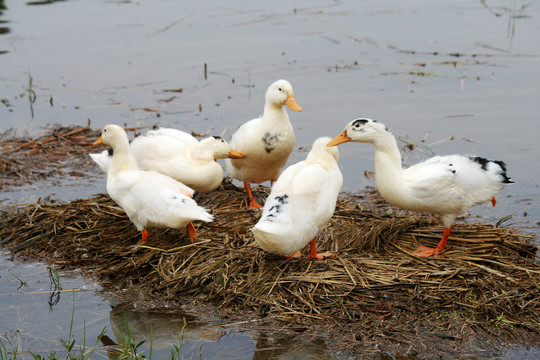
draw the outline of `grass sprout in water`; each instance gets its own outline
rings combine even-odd
[[[120,360],[138,360],[147,359],[151,360],[154,348],[153,343],[154,338],[152,328],[150,331],[150,343],[148,357],[143,353],[142,346],[147,340],[137,341],[129,325],[127,315],[123,312],[123,316],[125,324],[125,331],[120,330],[121,344],[118,344],[111,339],[106,335],[101,337],[101,341],[104,346],[108,346],[107,352],[109,359]],[[181,360],[185,358],[181,355],[181,351],[184,341],[184,336],[188,322],[183,317],[183,325],[180,334],[178,344],[169,345],[170,351],[170,360]]]
[[[60,276],[54,267],[50,266],[47,267],[48,271],[50,280],[50,292],[49,296],[48,303],[51,308],[57,304],[59,302],[60,298],[60,294],[62,290],[62,287],[60,283]]]
[[[58,360],[62,359],[71,360],[82,360],[91,359],[93,354],[97,348],[101,338],[105,335],[106,329],[105,327],[98,336],[96,341],[90,349],[86,345],[86,324],[84,323],[83,329],[83,334],[78,345],[76,340],[73,337],[73,329],[75,310],[75,298],[73,298],[73,305],[68,335],[67,340],[60,339],[59,342],[64,349],[66,355],[57,355],[56,350],[47,355],[38,354],[30,349],[26,350],[33,360],[42,360],[46,359],[53,360]],[[5,334],[0,336],[0,360],[10,360],[25,359],[24,350],[20,351],[16,341],[12,341],[9,336]]]
[[[21,279],[16,275],[9,269],[8,271],[10,274],[12,276],[17,280],[19,281],[19,285],[16,290],[17,291],[24,286],[28,285],[27,284],[26,282]]]

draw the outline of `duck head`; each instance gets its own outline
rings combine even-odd
[[[328,147],[338,145],[349,141],[365,143],[373,143],[379,136],[390,134],[385,125],[375,120],[364,118],[359,118],[350,122],[341,133],[329,142],[327,144]]]
[[[110,124],[105,126],[100,137],[92,144],[95,145],[104,144],[110,146],[114,149],[121,145],[129,147],[129,141],[127,135],[122,127],[112,124]]]
[[[209,149],[213,153],[214,159],[220,159],[229,158],[236,159],[243,158],[244,155],[232,149],[230,145],[223,138],[219,136],[212,136],[205,139],[200,142],[204,149]]]
[[[326,153],[332,156],[336,162],[337,164],[339,161],[339,151],[337,147],[332,147],[326,146],[329,141],[331,141],[331,137],[320,137],[314,141],[310,154],[325,153]]]
[[[291,109],[295,111],[303,111],[302,107],[296,102],[293,89],[291,85],[288,81],[284,80],[278,80],[270,85],[266,93],[266,102],[275,106],[280,106],[287,105]]]

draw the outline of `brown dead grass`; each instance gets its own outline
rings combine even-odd
[[[485,224],[456,224],[445,252],[434,258],[422,259],[409,255],[420,244],[436,246],[442,234],[442,228],[434,218],[396,210],[380,201],[372,191],[369,202],[359,202],[358,197],[349,196],[339,201],[334,216],[318,238],[318,250],[338,252],[338,256],[323,261],[289,260],[265,253],[256,244],[249,230],[261,215],[247,208],[244,191],[225,181],[218,190],[196,197],[198,203],[208,208],[215,216],[215,222],[198,225],[198,240],[192,245],[184,231],[150,229],[149,241],[144,245],[139,244],[140,235],[119,207],[106,195],[60,204],[35,204],[3,212],[0,222],[0,246],[23,258],[54,263],[58,268],[82,270],[121,291],[123,301],[137,302],[139,308],[149,308],[167,304],[217,304],[232,320],[259,319],[274,319],[281,329],[314,334],[325,331],[340,346],[351,349],[368,349],[411,344],[428,354],[459,351],[470,334],[482,339],[501,338],[519,343],[525,340],[540,346],[540,265],[530,238],[520,234],[516,229]],[[22,173],[33,166],[18,164],[19,159],[40,153],[43,157],[68,161],[57,149],[66,142],[86,157],[88,140],[100,135],[86,128],[57,131],[56,136],[9,145],[11,162],[0,159],[3,168],[22,166],[3,175],[24,178],[36,173]],[[254,188],[254,196],[264,199],[268,193],[267,187]]]
[[[91,161],[87,154],[93,148],[88,141],[89,137],[97,139],[100,135],[99,130],[93,130],[88,127],[81,127],[77,126],[67,127],[53,126],[45,131],[43,135],[36,138],[18,137],[10,132],[3,133],[0,139],[0,191],[10,186],[17,186],[54,176],[62,176],[67,174],[73,176],[80,176],[82,169],[87,168],[91,165]]]
[[[174,303],[191,296],[205,302],[218,303],[220,307],[247,309],[264,316],[271,314],[287,317],[297,315],[325,322],[330,318],[347,322],[366,318],[385,319],[395,315],[397,311],[422,318],[428,314],[466,318],[483,326],[484,331],[492,331],[512,325],[538,334],[540,265],[535,259],[536,248],[525,241],[513,228],[497,228],[493,225],[465,224],[455,226],[446,251],[438,257],[422,259],[409,255],[419,244],[436,245],[441,235],[441,227],[429,217],[397,216],[368,210],[348,201],[339,201],[335,215],[319,237],[318,244],[319,249],[340,252],[337,257],[323,261],[289,260],[263,252],[255,243],[249,229],[257,220],[260,213],[247,209],[243,191],[225,182],[220,188],[197,199],[200,204],[209,208],[216,218],[211,224],[198,224],[198,241],[191,245],[184,231],[151,229],[148,245],[138,245],[140,235],[121,210],[105,195],[58,205],[30,205],[20,211],[6,214],[0,228],[0,245],[19,256],[51,262],[62,268],[83,270],[102,280],[112,280],[116,289],[129,289],[132,296]],[[254,193],[262,198],[267,192],[266,188],[257,188]]]

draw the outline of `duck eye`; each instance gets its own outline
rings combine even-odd
[[[282,89],[282,88],[278,88],[278,89],[281,93]]]

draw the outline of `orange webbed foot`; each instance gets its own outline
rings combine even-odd
[[[420,257],[425,257],[434,256],[440,253],[442,251],[435,249],[437,248],[432,248],[424,246],[420,246],[419,248],[412,253],[412,255]]]
[[[490,201],[491,201],[493,207],[495,207],[497,202],[495,197],[492,197]]]
[[[249,203],[249,207],[252,209],[261,209],[264,207],[262,206],[256,202],[252,195],[250,185],[248,182],[244,182],[244,186],[246,191],[248,195]]]
[[[326,258],[332,258],[338,255],[338,253],[333,253],[326,251],[328,252],[321,253],[309,254],[311,255],[307,258],[309,259],[313,259],[322,260]]]
[[[309,253],[308,259],[315,259],[322,260],[327,257],[333,257],[338,255],[337,253],[333,254],[329,252],[319,253],[317,253],[316,248],[316,237],[314,237],[310,242],[310,255]]]
[[[249,205],[250,208],[253,209],[261,209],[264,207],[262,206],[255,201],[255,199],[251,199]]]
[[[190,222],[186,227],[188,234],[189,237],[191,241],[192,244],[196,238],[196,230],[192,222]]]
[[[434,256],[440,253],[445,249],[447,241],[452,230],[452,226],[443,229],[443,236],[441,240],[436,248],[430,248],[425,246],[421,246],[416,250],[412,253],[412,255],[420,257],[425,257]]]

